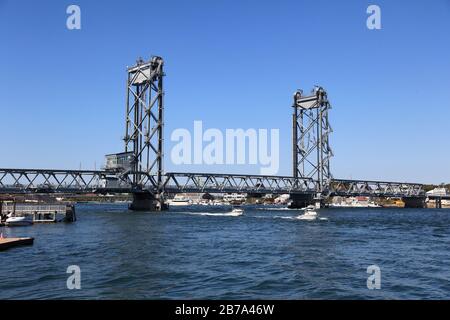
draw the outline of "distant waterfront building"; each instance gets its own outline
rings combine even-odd
[[[283,194],[279,196],[274,199],[274,203],[281,204],[287,204],[289,202],[290,196],[289,194]]]
[[[224,201],[229,202],[234,202],[245,201],[247,197],[247,194],[231,193],[233,194],[225,194],[223,198]]]
[[[436,188],[427,192],[427,196],[449,196],[450,194],[446,188],[442,188]]]

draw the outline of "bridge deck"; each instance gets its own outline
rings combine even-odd
[[[156,192],[158,188],[171,193],[196,192],[223,193],[234,192],[268,194],[309,194],[316,193],[318,189],[316,181],[306,178],[297,178],[285,176],[273,176],[230,174],[167,172],[162,177],[161,187],[157,185],[157,176],[141,172],[115,173],[110,171],[33,169],[0,169],[0,194],[35,193],[126,193],[146,190],[150,192]],[[334,179],[330,183],[327,195],[334,196],[367,196],[390,197],[424,197],[423,185],[415,183],[408,183],[373,181]],[[132,175],[137,175],[139,179],[138,187],[132,183]]]

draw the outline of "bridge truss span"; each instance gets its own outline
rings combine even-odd
[[[107,178],[113,179],[117,176],[110,172],[91,170],[69,170],[47,169],[0,169],[0,193],[20,194],[25,193],[87,193],[99,191],[101,189],[107,190]],[[127,192],[130,188],[128,183],[122,183],[122,187],[119,183],[115,189],[116,193],[120,188]]]
[[[166,192],[197,192],[220,193],[226,193],[235,192],[259,194],[294,194],[296,193],[307,194],[316,192],[317,184],[312,179],[304,178],[298,178],[283,176],[242,175],[236,174],[191,173],[165,173],[164,178],[163,190]]]
[[[358,196],[381,197],[400,197],[404,198],[413,197],[423,197],[426,195],[422,184],[414,183],[391,182],[375,181],[352,180],[338,179],[333,179],[330,184],[330,196]]]
[[[229,174],[201,173],[165,173],[161,176],[162,186],[158,182],[158,175],[145,172],[128,172],[122,173],[106,171],[76,170],[34,169],[0,169],[0,193],[6,194],[41,193],[122,193],[144,192],[155,193],[161,190],[165,193],[179,193],[194,192],[223,193],[232,192],[266,194],[270,193],[275,194],[294,194],[301,193],[308,194],[316,192],[317,185],[312,179],[281,176],[272,176]],[[133,179],[139,173],[141,184],[133,184]]]

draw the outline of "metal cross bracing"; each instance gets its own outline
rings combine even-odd
[[[163,171],[163,114],[164,108],[163,99],[164,95],[163,86],[163,79],[164,73],[163,68],[164,62],[161,57],[153,56],[148,63],[139,58],[136,65],[128,69],[126,103],[125,136],[124,135],[125,148],[125,152],[133,152],[132,169],[135,173],[132,177],[132,181],[135,186],[142,185],[146,175],[142,175],[141,172],[155,175],[158,183],[160,185]]]
[[[107,171],[69,170],[2,169],[0,170],[0,193],[90,193],[94,192],[103,193],[108,192],[117,193],[122,192],[147,191],[151,193],[156,193],[161,189],[166,193],[200,192],[220,193],[229,192],[258,193],[271,193],[275,194],[290,193],[310,194],[315,192],[316,188],[315,182],[311,179],[297,178],[281,176],[245,175],[216,174],[212,173],[166,173],[161,176],[161,185],[158,184],[157,175],[153,175],[140,171],[141,183],[137,189],[132,182],[135,172],[126,172],[113,175]],[[107,179],[115,178],[115,183],[108,186]]]
[[[93,192],[102,193],[108,192],[115,193],[136,191],[131,180],[135,173],[131,172],[114,175],[107,171],[71,170],[0,169],[0,193],[89,193]],[[201,192],[218,193],[233,192],[271,194],[311,194],[316,192],[317,184],[313,179],[281,176],[273,176],[202,173],[175,173],[169,172],[161,176],[161,188],[166,193]],[[388,182],[346,180],[333,179],[330,185],[329,196],[361,196],[384,197],[415,197],[424,195],[423,185],[419,184]],[[156,193],[158,189],[157,176],[141,172],[143,184],[137,189]],[[108,178],[117,178],[117,182],[113,186],[109,186],[106,182]]]
[[[164,175],[163,190],[166,192],[178,193],[179,192],[197,192],[220,193],[234,192],[249,193],[272,194],[284,194],[288,193],[309,194],[314,193],[316,188],[315,182],[311,179],[280,176],[244,175],[239,175],[204,173],[167,173]]]
[[[293,112],[293,177],[311,178],[317,181],[317,186],[318,198],[327,197],[328,188],[332,177],[330,170],[330,160],[333,155],[329,142],[329,136],[332,131],[328,118],[328,112],[331,108],[326,91],[321,87],[317,87],[313,90],[312,95],[304,96],[302,90],[297,90],[294,95]]]
[[[106,178],[112,177],[110,173],[102,171],[80,170],[59,170],[37,169],[0,169],[0,193],[27,193],[34,192],[38,193],[61,192],[67,192],[80,193],[92,192],[102,186]]]
[[[348,180],[334,179],[330,182],[329,196],[358,196],[381,197],[417,197],[424,196],[425,192],[422,184],[393,182],[369,181]]]

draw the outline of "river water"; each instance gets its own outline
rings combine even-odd
[[[127,204],[77,204],[77,223],[63,223],[0,229],[7,237],[30,236],[35,238],[34,246],[18,247],[0,253],[0,299],[450,299],[450,209],[321,209],[320,216],[329,220],[305,221],[294,219],[300,211],[262,206],[247,206],[244,215],[239,217],[227,216],[230,208],[215,206],[179,207],[163,213],[140,213],[127,211]],[[67,290],[67,267],[75,264],[81,269],[81,289]],[[381,270],[381,289],[367,289],[367,268],[376,264]]]

